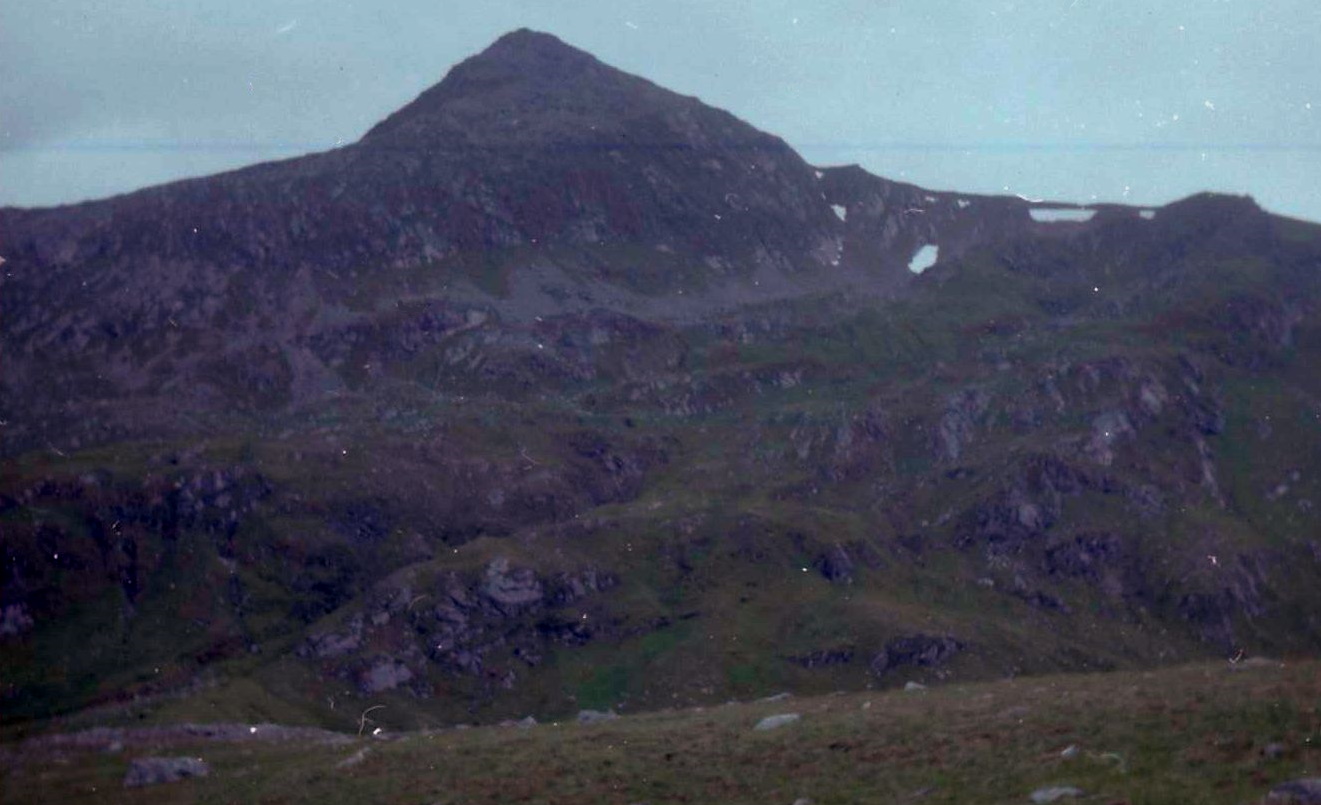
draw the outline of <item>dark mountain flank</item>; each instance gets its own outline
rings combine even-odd
[[[1057,204],[925,190],[846,167],[814,169],[783,142],[723,112],[616,70],[546,34],[509,33],[348,147],[63,208],[0,210],[0,544],[0,711],[7,723],[123,701],[167,718],[281,718],[355,730],[365,707],[394,727],[720,700],[788,689],[818,691],[1063,670],[1142,667],[1202,657],[1317,652],[1321,644],[1321,226],[1269,215],[1250,199],[1205,193],[1158,209]]]

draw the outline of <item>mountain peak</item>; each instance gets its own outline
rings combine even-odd
[[[391,146],[412,145],[434,146],[441,138],[453,146],[480,136],[485,143],[499,142],[520,125],[519,121],[551,108],[560,113],[597,114],[619,105],[638,92],[654,100],[657,93],[671,94],[640,78],[618,71],[550,34],[520,28],[502,36],[483,51],[455,65],[441,81],[370,130],[362,140],[366,143],[389,142]]]
[[[474,78],[517,77],[527,81],[545,82],[551,80],[563,80],[566,76],[606,67],[591,54],[570,45],[550,34],[523,28],[503,35],[484,50],[456,66],[447,79]]]
[[[474,60],[513,59],[531,57],[555,59],[584,59],[596,61],[591,55],[568,44],[551,34],[526,28],[521,28],[502,35],[484,51],[476,56]]]

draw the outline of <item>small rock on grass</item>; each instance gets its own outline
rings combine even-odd
[[[1084,792],[1080,789],[1070,786],[1054,786],[1035,790],[1030,796],[1031,801],[1039,805],[1058,802],[1063,800],[1084,797]]]
[[[905,692],[921,692],[926,690],[928,687],[918,682],[910,681],[905,684],[904,689]]]
[[[775,729],[797,721],[801,718],[800,714],[794,713],[780,714],[765,717],[754,726],[755,731],[766,731]]]
[[[576,720],[578,724],[593,724],[616,720],[620,716],[613,710],[600,711],[592,710],[582,710],[577,715]]]
[[[1228,668],[1232,671],[1246,671],[1255,669],[1276,668],[1281,668],[1284,664],[1276,660],[1253,656],[1245,659],[1230,663]]]
[[[1272,788],[1264,801],[1268,805],[1321,805],[1321,778],[1304,778],[1286,782]]]
[[[350,768],[359,764],[364,761],[370,752],[369,748],[363,747],[353,754],[337,763],[335,768]]]
[[[132,760],[123,782],[124,786],[130,788],[148,786],[177,781],[193,777],[202,777],[209,774],[209,766],[199,758],[183,757],[145,757]]]

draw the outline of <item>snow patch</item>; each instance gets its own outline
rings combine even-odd
[[[816,178],[819,179],[823,178],[824,175],[822,171],[818,170],[815,170],[814,173]]]
[[[926,202],[932,204],[937,203],[937,198],[933,196],[929,195],[925,195],[924,198]]]
[[[831,205],[831,207],[837,217],[842,221],[847,221],[847,210],[845,206],[841,205]]]
[[[1139,210],[1139,215],[1142,219],[1147,220],[1153,220],[1156,215],[1156,211],[1149,209]]]
[[[938,259],[939,249],[938,245],[926,244],[920,247],[911,258],[908,265],[909,270],[916,274],[919,274],[934,265]]]
[[[1080,209],[1074,208],[1031,208],[1028,213],[1034,221],[1051,223],[1056,222],[1085,222],[1091,220],[1097,210],[1084,208]]]
[[[957,199],[957,205],[960,209],[964,209],[968,208],[971,204],[970,200],[964,199]]]

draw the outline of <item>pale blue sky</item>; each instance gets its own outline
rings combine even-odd
[[[349,142],[442,77],[448,68],[514,27],[545,29],[623,69],[731,111],[759,128],[780,135],[817,165],[857,162],[877,174],[943,189],[1157,205],[1203,189],[1252,194],[1272,211],[1321,220],[1321,5],[1314,0],[830,0],[668,0],[535,0],[331,2],[312,0],[6,0],[0,10],[0,203],[33,206],[90,198]]]

